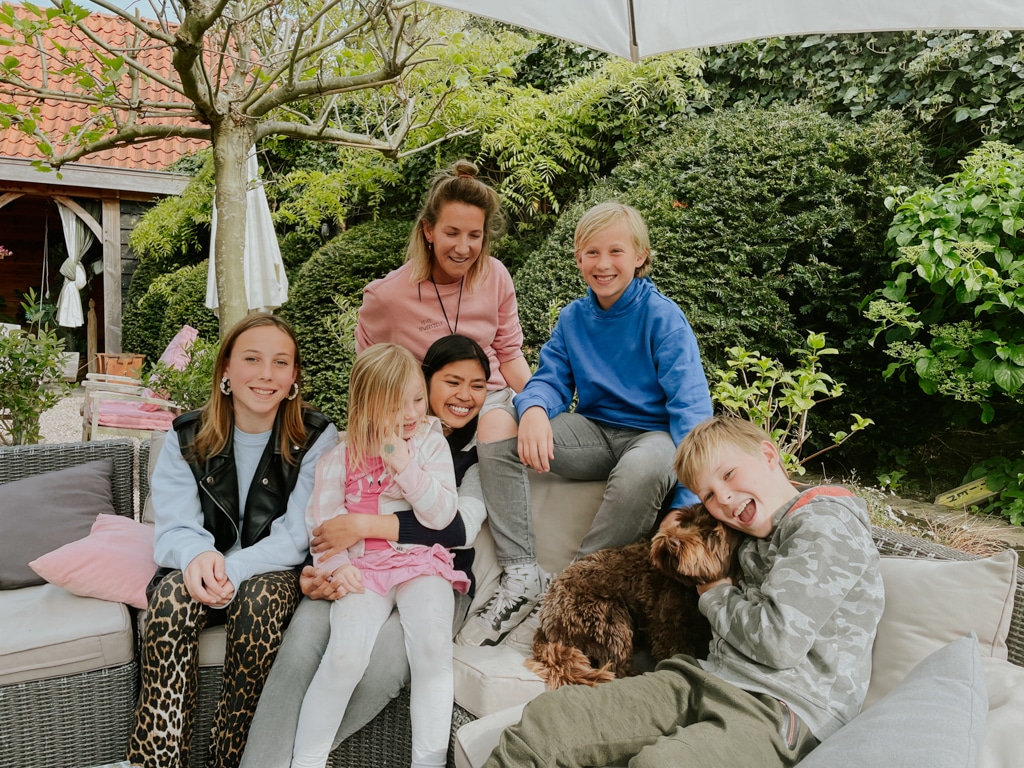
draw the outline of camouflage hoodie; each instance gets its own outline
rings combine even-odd
[[[825,485],[805,492],[775,512],[771,534],[763,539],[748,537],[737,551],[741,574],[735,586],[720,585],[701,596],[699,606],[714,630],[708,659],[700,664],[706,670],[748,692],[766,693],[787,703],[821,741],[858,714],[869,684],[872,644],[884,604],[878,552],[872,540],[865,502],[839,487]]]

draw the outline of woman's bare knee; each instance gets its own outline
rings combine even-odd
[[[483,443],[497,442],[515,437],[518,432],[518,425],[514,417],[505,410],[496,408],[486,412],[480,416],[477,431],[478,442]]]

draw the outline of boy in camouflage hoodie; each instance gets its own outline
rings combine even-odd
[[[871,670],[871,648],[884,603],[882,583],[865,504],[844,489],[828,485],[798,493],[790,483],[776,446],[762,430],[740,419],[720,415],[696,426],[680,444],[674,465],[681,482],[696,493],[714,517],[748,535],[737,549],[739,576],[698,586],[700,609],[712,625],[713,637],[706,661],[680,655],[659,663],[655,672],[593,687],[569,686],[543,694],[526,706],[520,723],[506,730],[486,766],[595,766],[630,763],[631,768],[662,768],[669,765],[732,768],[742,765],[789,768],[860,711]]]

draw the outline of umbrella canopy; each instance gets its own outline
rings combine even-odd
[[[804,34],[929,29],[1024,29],[1024,0],[717,0],[512,0],[430,0],[436,4],[523,27],[637,61],[656,54],[762,38]]]
[[[255,146],[247,157],[248,190],[246,196],[246,221],[244,255],[244,273],[248,310],[269,311],[283,305],[287,300],[289,285],[275,231],[267,198],[259,177]],[[215,261],[215,248],[217,221],[217,210],[214,202],[211,232],[211,244],[205,305],[216,312],[219,305],[217,291]]]

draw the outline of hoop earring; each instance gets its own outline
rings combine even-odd
[[[225,375],[223,375],[219,385],[220,392],[226,396],[230,396],[232,392],[231,386],[228,377]]]
[[[291,393],[287,397],[288,401],[293,401],[299,394],[299,388],[298,383],[294,381],[291,389]]]

